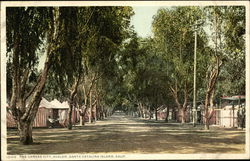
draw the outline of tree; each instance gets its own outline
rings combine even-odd
[[[7,52],[9,69],[8,74],[10,74],[12,79],[12,87],[7,90],[11,92],[10,105],[14,118],[17,122],[20,138],[20,142],[23,144],[30,144],[33,142],[32,135],[32,125],[38,109],[49,70],[51,66],[52,60],[55,54],[54,53],[57,47],[58,27],[58,8],[31,8],[17,7],[11,8],[7,8]],[[33,80],[34,86],[30,87],[29,81],[32,77],[38,62],[38,52],[44,42],[46,45],[46,52],[47,55],[43,70],[39,74],[38,79]]]
[[[213,101],[215,93],[216,84],[217,84],[220,72],[221,72],[222,66],[226,61],[235,60],[245,60],[241,58],[243,58],[245,54],[245,43],[244,45],[245,37],[244,38],[245,30],[245,17],[244,19],[245,11],[245,7],[239,7],[235,6],[235,7],[224,6],[222,7],[214,6],[212,7],[208,7],[207,10],[208,19],[211,23],[212,31],[213,35],[212,36],[212,40],[214,44],[212,53],[211,51],[210,65],[207,71],[207,85],[205,103],[205,129],[209,129],[209,121],[211,117],[211,113],[209,113],[209,106],[213,108]]]
[[[162,55],[162,57],[167,63],[166,70],[168,78],[167,83],[170,90],[178,108],[181,112],[181,122],[183,123],[186,121],[185,114],[192,90],[193,86],[193,75],[189,73],[193,73],[193,46],[194,42],[193,33],[192,27],[196,20],[204,18],[201,9],[198,7],[173,7],[169,9],[160,9],[157,14],[154,18],[153,24],[154,40],[157,47],[158,52]],[[200,31],[198,34],[199,43],[197,48],[201,48],[205,43],[204,31]]]
[[[92,123],[92,111],[97,109],[97,103],[98,93],[96,88],[98,80],[102,78],[105,75],[109,75],[114,63],[114,56],[119,46],[127,36],[127,30],[129,26],[129,21],[130,17],[133,13],[130,7],[83,7],[79,8],[69,7],[60,7],[61,14],[59,19],[62,23],[62,28],[60,37],[61,43],[60,48],[58,48],[58,54],[62,56],[57,57],[53,65],[53,69],[50,75],[51,81],[58,82],[48,88],[53,91],[58,88],[60,88],[57,95],[68,100],[70,108],[68,118],[68,128],[72,130],[71,117],[71,112],[73,108],[73,104],[78,104],[78,107],[82,109],[82,118],[88,108],[89,110],[89,119]],[[74,101],[77,94],[82,95],[83,99],[78,97],[76,102]],[[49,82],[48,84],[54,84]]]
[[[118,74],[121,78],[119,86],[121,87],[119,92],[120,102],[120,106],[124,106],[126,113],[138,111],[138,116],[145,118],[148,114],[150,119],[154,111],[156,114],[156,121],[157,119],[157,112],[159,109],[159,107],[166,103],[166,93],[167,93],[165,80],[165,72],[163,72],[165,66],[164,62],[160,56],[156,52],[154,46],[153,40],[149,38],[146,39],[138,38],[136,34],[132,32],[131,35],[131,39],[124,44],[121,52],[117,60],[119,69]]]
[[[245,8],[243,7],[228,7],[228,10],[226,11],[225,20],[227,24],[226,26],[225,33],[225,42],[227,46],[227,51],[228,53],[226,59],[226,63],[222,66],[221,73],[220,77],[218,79],[219,83],[218,86],[219,86],[218,90],[221,89],[218,93],[217,95],[223,96],[226,95],[232,95],[239,94],[244,95],[245,93],[245,38]]]
[[[88,43],[87,51],[85,57],[85,69],[86,69],[83,86],[85,93],[84,91],[86,105],[89,109],[89,121],[92,122],[92,104],[94,97],[93,98],[94,87],[97,87],[97,82],[104,78],[104,79],[109,78],[112,76],[113,69],[115,65],[115,58],[116,54],[119,50],[119,47],[125,39],[127,39],[129,35],[128,34],[130,23],[130,19],[133,14],[131,7],[93,7],[93,14],[89,22],[90,28],[96,30],[93,30],[93,37],[91,33],[90,35],[92,37]],[[99,98],[97,92],[96,92],[95,98]],[[89,102],[86,101],[89,100]]]
[[[89,15],[86,15],[83,19],[79,14],[81,13],[77,7],[59,7],[60,16],[59,14],[60,28],[60,33],[59,37],[60,43],[58,48],[56,52],[58,56],[54,58],[52,68],[50,75],[48,85],[51,86],[47,89],[53,90],[58,89],[58,94],[62,99],[66,99],[69,104],[68,119],[67,117],[68,123],[68,129],[71,130],[72,128],[72,110],[73,110],[75,95],[76,97],[78,87],[82,78],[82,74],[84,70],[82,45],[83,41],[80,37],[85,33],[86,27],[80,27],[82,23],[87,23],[87,19]],[[54,88],[51,88],[53,81],[59,83],[54,84]]]

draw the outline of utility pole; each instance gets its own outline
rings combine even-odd
[[[196,21],[195,28],[195,37],[194,52],[194,82],[193,97],[193,125],[195,128],[196,124],[195,126],[196,118],[196,67],[197,63],[196,58],[197,53],[196,55],[197,45],[197,23]]]
[[[193,113],[193,124],[194,128],[196,125],[195,122],[196,124],[197,115],[196,100],[196,76],[197,70],[196,72],[197,61],[197,57],[196,59],[197,53],[197,31],[199,26],[203,24],[203,22],[201,21],[198,22],[197,20],[194,25],[194,33],[195,37],[194,52],[194,83],[193,87],[194,85],[193,92],[193,111],[192,109]]]

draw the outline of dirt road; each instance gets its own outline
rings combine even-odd
[[[190,125],[183,125],[176,123],[165,123],[161,121],[156,122],[152,120],[146,120],[135,118],[118,113],[105,120],[97,122],[93,124],[87,124],[82,127],[74,127],[71,131],[62,128],[48,129],[33,129],[33,135],[35,144],[26,146],[20,145],[18,143],[18,138],[16,130],[8,130],[8,154],[57,154],[80,153],[84,154],[89,153],[127,153],[131,154],[164,153],[181,153],[185,154],[192,153],[244,153],[245,143],[245,131],[234,129],[225,129],[212,127],[210,131],[204,131],[200,125],[194,128]]]

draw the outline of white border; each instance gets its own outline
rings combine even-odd
[[[249,18],[250,2],[244,1],[187,1],[189,2],[181,1],[116,1],[74,1],[70,2],[62,1],[42,1],[44,2],[38,1],[7,2],[3,1],[5,2],[1,2],[1,108],[1,131],[1,155],[3,160],[53,160],[78,160],[82,159],[91,160],[102,160],[106,159],[113,160],[121,160],[148,159],[146,160],[155,159],[220,159],[246,159],[250,158],[249,139],[249,132],[250,128],[249,123],[250,109],[249,111],[250,103],[250,89],[249,78],[250,80],[249,71],[250,66],[249,49]],[[5,32],[6,34],[5,7],[18,6],[206,6],[208,5],[244,5],[246,8],[246,74],[246,98],[247,96],[246,105],[246,153],[244,154],[110,154],[114,157],[104,158],[100,156],[106,156],[106,153],[88,154],[85,155],[81,154],[73,154],[71,158],[70,155],[62,154],[64,155],[8,155],[12,157],[7,158],[6,133],[6,108],[2,108],[6,106],[6,39]],[[120,158],[115,155],[126,156]],[[35,158],[31,156],[40,156],[40,158]]]
[[[249,6],[249,2],[243,1],[187,1],[189,2],[183,1],[21,1],[17,2],[13,1],[6,2],[8,1],[3,1],[2,3],[1,1],[3,7],[9,6],[7,7],[16,6],[198,6],[219,5],[228,5],[233,6],[244,5]]]
[[[7,102],[6,99],[7,98],[6,93],[6,34],[5,36],[6,30],[6,25],[5,16],[6,18],[5,11],[5,7],[1,4],[1,43],[1,82],[1,107],[0,105],[1,109],[1,156],[5,156],[7,152],[7,146],[3,146],[8,144],[6,144],[7,139],[6,134],[6,113],[6,108],[3,108],[7,106],[6,103]]]
[[[248,157],[250,160],[250,140],[249,136],[250,128],[250,95],[249,91],[250,93],[250,32],[249,28],[250,22],[250,2],[248,2],[246,6],[246,99],[246,119],[246,146],[245,144],[246,153],[248,153]]]

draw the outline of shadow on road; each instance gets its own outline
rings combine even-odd
[[[192,128],[192,125],[183,125],[176,123],[167,123],[161,122],[159,123],[152,120],[144,120],[127,116],[121,113],[118,113],[103,121],[99,121],[94,124],[87,124],[81,127],[79,126],[74,127],[73,130],[62,129],[34,129],[33,134],[35,142],[40,144],[24,146],[18,144],[18,138],[15,130],[8,130],[8,154],[52,154],[75,153],[138,153],[186,153],[184,154],[193,153],[244,153],[245,136],[245,132],[240,130],[226,130],[215,128],[208,131],[201,130],[201,127]]]

